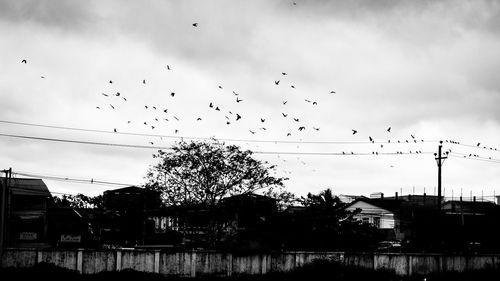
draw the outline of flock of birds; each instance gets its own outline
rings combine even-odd
[[[154,113],[154,118],[150,120],[141,120],[142,124],[153,130],[157,129],[161,121],[180,121],[179,117],[169,114],[169,109],[154,105],[142,105],[144,109]],[[219,112],[224,116],[226,125],[231,125],[232,123],[239,122],[243,117],[240,113],[233,110],[225,109],[223,110],[221,105],[217,104],[217,101],[213,100],[206,106],[212,111]],[[94,108],[101,110],[107,108],[110,110],[117,110],[117,102],[127,102],[129,101],[119,90],[114,93],[101,93],[102,96],[108,99],[108,105],[99,105]],[[296,115],[292,116],[290,112],[286,110],[288,102],[286,99],[281,101],[281,114],[282,118],[289,119],[291,123],[295,125],[296,130],[300,132],[306,131],[308,127],[300,121],[304,118]],[[259,131],[267,131],[269,122],[268,117],[260,117],[256,122],[258,125],[248,129],[249,134],[255,135]],[[277,88],[287,83],[293,91],[297,87],[288,81],[289,74],[286,72],[281,72],[280,78],[274,80],[274,84]],[[242,98],[239,93],[233,90],[232,92],[235,104],[239,104],[246,101],[249,98]],[[416,143],[420,141],[411,133],[411,139],[403,141],[393,141],[393,143]],[[318,101],[303,98],[303,102],[315,107],[318,106]],[[368,136],[368,143],[376,143],[375,139],[371,136]],[[380,148],[384,148],[384,143],[391,143],[391,139],[384,142],[380,141]],[[358,129],[351,129],[352,135],[359,135]],[[312,130],[316,131],[320,131],[320,126],[311,126]],[[293,135],[293,131],[287,131],[285,137],[289,137]],[[408,151],[410,153],[421,154],[422,150]],[[343,150],[342,155],[351,155],[356,154],[353,152],[344,152]],[[329,94],[337,94],[335,90],[324,91]],[[170,65],[165,66],[166,71],[173,71]],[[169,96],[175,99],[176,93],[171,91]],[[196,22],[191,25],[195,28],[199,28],[199,23]],[[172,131],[177,135],[180,131],[179,127]],[[195,121],[203,121],[202,117],[195,117]],[[142,79],[141,84],[146,85],[147,83],[146,79]],[[396,151],[396,154],[406,154],[408,152]],[[115,127],[112,132],[118,133],[120,131]],[[480,157],[476,154],[470,154],[469,157]],[[27,59],[22,59],[21,63],[27,64]],[[391,133],[391,127],[387,127],[386,132]],[[297,158],[303,165],[307,164],[298,157]],[[378,155],[379,151],[373,151],[372,155]],[[450,141],[446,141],[453,144],[459,144],[458,142]],[[223,90],[222,86],[218,84],[218,90]],[[127,124],[133,123],[133,120],[127,120]],[[113,84],[114,80],[109,80],[108,84]],[[480,143],[477,143],[477,147],[480,147]],[[152,141],[149,144],[154,145]],[[294,1],[293,5],[297,5]],[[424,142],[423,138],[420,142]],[[496,149],[490,148],[492,151]],[[46,78],[42,75],[41,78]]]

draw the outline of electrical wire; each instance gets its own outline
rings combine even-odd
[[[369,141],[301,141],[279,140],[264,140],[244,139],[222,138],[193,137],[187,136],[159,135],[161,134],[150,134],[127,132],[117,132],[104,130],[70,127],[40,124],[1,120],[0,120],[0,123],[28,126],[48,128],[57,129],[79,131],[99,133],[114,134],[137,136],[155,137],[176,139],[181,140],[185,139],[190,140],[209,140],[213,139],[222,141],[235,142],[269,143],[300,144],[392,144],[415,143],[429,142],[430,143],[438,142],[438,140],[422,140],[402,141],[398,140],[376,141],[371,142]]]
[[[111,146],[117,147],[136,148],[146,149],[165,150],[171,150],[171,147],[153,146],[136,145],[128,144],[108,143],[102,142],[93,142],[76,140],[72,140],[55,138],[51,138],[28,136],[18,135],[4,134],[0,133],[0,136],[16,138],[21,138],[26,139],[47,141],[71,143],[92,145]],[[284,152],[272,151],[253,151],[253,153],[258,154],[293,155],[320,155],[324,156],[345,155],[343,156],[352,155],[395,155],[412,154],[416,155],[421,154],[432,154],[432,152],[422,152],[418,151],[412,152],[372,152],[368,153],[340,152],[290,152],[282,151]]]

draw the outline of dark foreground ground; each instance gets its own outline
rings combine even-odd
[[[159,281],[186,281],[190,280],[203,281],[273,281],[291,281],[298,280],[305,281],[328,280],[338,280],[342,281],[353,280],[386,281],[409,281],[424,280],[428,281],[441,280],[467,281],[500,280],[500,270],[493,270],[493,269],[460,273],[453,272],[439,273],[423,276],[401,277],[389,271],[377,271],[356,267],[346,267],[334,262],[326,261],[318,261],[292,272],[284,273],[272,273],[264,275],[251,275],[224,277],[202,276],[194,279],[168,276],[167,277],[151,273],[144,273],[130,270],[126,270],[119,272],[107,272],[91,275],[80,275],[75,271],[57,267],[53,265],[43,263],[31,268],[9,268],[0,270],[0,280],[13,280],[17,281],[22,280],[49,280],[82,281],[115,280],[126,281],[130,280]]]

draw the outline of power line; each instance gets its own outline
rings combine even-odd
[[[81,128],[51,125],[30,123],[12,121],[0,120],[0,123],[28,126],[48,128],[57,129],[79,131],[99,133],[114,134],[137,136],[153,137],[168,138],[180,140],[186,139],[189,140],[209,140],[213,139],[222,141],[235,142],[269,143],[302,144],[394,144],[417,143],[429,142],[430,143],[437,142],[437,140],[417,140],[415,139],[411,141],[392,140],[382,141],[302,141],[280,140],[266,140],[244,139],[222,138],[195,137],[185,136],[179,136],[155,134],[150,134],[127,132],[117,132],[104,130]]]
[[[468,144],[464,144],[460,142],[451,140],[448,140],[444,142],[455,145],[469,147],[477,149],[481,149],[485,150],[492,151],[500,152],[500,149],[493,147],[480,146],[480,143],[479,143],[476,145]]]
[[[100,142],[93,142],[76,140],[72,140],[55,138],[51,138],[28,136],[19,135],[3,134],[0,133],[0,136],[16,138],[21,138],[26,139],[47,141],[71,143],[93,145],[110,146],[119,147],[134,148],[162,150],[171,150],[171,147],[151,146],[138,145],[126,144],[110,143]],[[418,151],[412,152],[401,152],[403,151],[395,152],[372,152],[368,153],[340,152],[292,152],[264,151],[253,151],[253,153],[258,154],[295,155],[321,155],[325,156],[342,155],[386,155],[421,154],[428,154],[433,152],[422,152]]]
[[[39,178],[43,179],[59,181],[76,183],[89,184],[101,185],[112,186],[125,186],[123,187],[132,186],[139,186],[137,185],[125,183],[120,183],[105,181],[94,180],[93,178],[89,179],[80,179],[65,177],[52,176],[44,175],[29,173],[18,172],[14,172],[11,174],[22,176],[34,178]]]

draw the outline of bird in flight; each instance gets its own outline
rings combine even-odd
[[[288,115],[289,114],[282,113],[283,117],[287,117]]]
[[[277,80],[276,82],[275,80],[275,84],[278,85],[280,81],[281,80]]]
[[[311,103],[311,101],[307,99],[305,99],[306,102]]]
[[[316,105],[317,105],[317,101],[316,103],[315,101],[311,104]]]
[[[306,127],[302,126],[297,129],[300,131],[305,130],[305,128]]]
[[[197,122],[198,121],[202,120],[202,118],[197,118]]]
[[[111,104],[109,105],[112,107],[110,108],[115,109],[115,107]]]
[[[216,107],[215,110],[220,111],[219,107]]]
[[[353,135],[357,133],[357,130],[352,129],[352,133]]]
[[[112,81],[111,79],[109,82],[110,84],[114,82]]]
[[[294,121],[299,122],[299,119],[298,118],[294,118]]]
[[[291,136],[291,133],[287,133],[287,136]]]
[[[20,62],[26,64],[27,64],[27,60],[25,59],[24,59]]]
[[[115,134],[117,131],[117,129],[115,127],[114,130]]]
[[[236,115],[236,120],[237,122],[240,118],[241,120],[241,117],[237,112]]]
[[[198,25],[198,23],[193,23],[192,26],[197,27]]]
[[[120,93],[118,92],[114,95],[119,96],[120,96]]]
[[[331,91],[330,94],[335,94],[336,92],[335,91]]]
[[[100,107],[98,106],[96,106],[96,109],[100,109]]]
[[[240,99],[239,100],[238,96],[236,102],[238,103],[244,100]]]
[[[253,134],[257,133],[256,132],[251,130],[248,131],[251,132]]]
[[[155,110],[156,110],[158,109],[154,106],[151,107]]]
[[[265,119],[261,118],[260,117],[261,122],[265,122]]]
[[[145,105],[145,108],[148,109],[148,107],[149,106]]]
[[[214,103],[210,102],[209,107],[212,108],[213,108],[213,104]]]
[[[167,70],[171,70],[168,64],[167,66]]]
[[[282,75],[287,75],[287,73],[283,72],[282,71]]]
[[[122,97],[124,101],[126,101],[128,100],[124,97]]]
[[[171,92],[171,96],[174,97],[175,95],[175,93],[173,92]]]
[[[293,85],[291,85],[291,88],[295,88],[295,86]]]
[[[481,146],[480,145],[480,143],[477,143],[477,147]]]
[[[391,131],[391,127],[390,126],[387,130],[387,132],[390,132]]]
[[[319,128],[313,127],[314,130],[319,131],[321,129],[318,127]]]
[[[286,105],[287,101],[283,101],[283,105]]]
[[[108,94],[102,93],[101,92],[102,95],[108,97]]]
[[[266,128],[264,127],[259,128],[262,130],[266,130]]]

